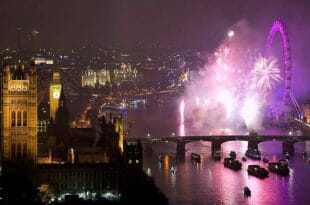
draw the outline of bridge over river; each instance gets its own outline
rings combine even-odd
[[[132,138],[128,138],[124,139],[128,142],[139,141],[144,145],[145,149],[152,150],[152,144],[156,143],[167,142],[173,142],[177,143],[177,157],[181,157],[185,156],[185,145],[188,143],[198,141],[207,141],[211,142],[212,154],[221,149],[221,144],[228,141],[248,141],[248,148],[258,149],[258,144],[262,142],[269,141],[282,141],[283,154],[284,153],[294,154],[294,144],[297,142],[310,141],[310,136],[301,136],[279,135],[207,135],[203,136],[166,136],[154,137]]]

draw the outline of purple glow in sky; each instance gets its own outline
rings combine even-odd
[[[206,127],[214,133],[220,133],[224,130],[237,130],[245,126],[250,130],[259,131],[262,127],[262,122],[266,111],[271,109],[272,105],[270,101],[270,97],[273,92],[276,85],[281,85],[282,80],[285,80],[284,95],[285,97],[289,91],[290,79],[290,61],[289,45],[286,31],[284,25],[277,20],[273,25],[266,44],[271,47],[273,37],[278,31],[282,36],[282,40],[285,57],[285,69],[284,76],[281,76],[278,60],[270,55],[264,56],[260,53],[264,46],[260,48],[253,44],[251,38],[247,40],[242,36],[251,35],[250,30],[245,22],[237,23],[234,27],[234,35],[228,35],[215,51],[209,58],[209,62],[202,68],[187,87],[185,99],[186,109],[185,108],[186,117],[191,119],[194,126],[202,127]],[[285,99],[277,99],[281,102]],[[182,100],[180,107],[184,101]]]

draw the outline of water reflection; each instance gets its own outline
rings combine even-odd
[[[185,129],[185,125],[183,124],[182,123],[179,127],[179,136],[186,136]]]
[[[310,156],[310,142],[302,143],[296,143],[295,147],[297,153],[289,159],[289,166],[291,173],[289,177],[280,177],[273,173],[267,178],[263,180],[248,175],[247,170],[248,164],[258,164],[266,168],[267,164],[257,161],[248,160],[242,163],[242,170],[237,172],[231,170],[223,166],[223,157],[228,156],[229,152],[233,150],[237,153],[237,158],[240,162],[247,148],[247,141],[238,141],[226,142],[222,144],[221,149],[223,156],[221,162],[214,161],[211,157],[211,143],[199,141],[186,144],[186,153],[184,161],[179,161],[175,158],[176,154],[176,143],[161,143],[153,145],[153,155],[144,157],[144,165],[145,169],[150,168],[156,183],[163,192],[168,196],[171,205],[206,204],[247,204],[252,205],[285,204],[310,204],[310,198],[307,191],[309,189],[310,173],[310,169],[306,159],[301,158],[301,154],[305,149]],[[174,121],[170,119],[177,119],[178,111],[164,110],[162,108],[151,112],[148,108],[139,114],[135,113],[134,118],[137,122],[142,120],[143,124],[134,123],[132,134],[134,136],[146,136],[146,130],[151,133],[151,136],[170,135],[174,133],[184,136],[192,134],[199,133],[199,131],[188,126],[186,123],[181,126],[178,120]],[[271,161],[277,161],[283,158],[282,149],[282,143],[275,141],[263,142],[258,145],[263,157],[267,157]],[[193,151],[201,155],[201,164],[192,163],[190,155]],[[244,199],[243,190],[244,186],[248,186],[252,192],[252,197]],[[159,163],[158,156],[162,154],[162,163]],[[175,169],[175,174],[170,173],[172,165]],[[129,113],[129,118],[133,116]]]

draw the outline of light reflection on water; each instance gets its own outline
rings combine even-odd
[[[296,155],[289,160],[289,165],[291,172],[289,177],[281,177],[271,172],[269,178],[262,180],[248,175],[246,169],[249,164],[258,164],[265,167],[268,166],[262,162],[253,161],[248,159],[246,162],[242,162],[242,170],[236,172],[226,168],[223,165],[223,161],[219,162],[214,161],[211,157],[211,142],[206,142],[199,141],[186,144],[186,155],[184,161],[179,161],[176,157],[176,144],[172,142],[153,144],[153,154],[144,156],[144,169],[151,168],[152,174],[156,183],[163,192],[168,196],[171,205],[206,204],[246,204],[253,205],[276,204],[310,204],[310,197],[308,193],[310,189],[310,168],[306,161],[301,157],[301,153],[306,150],[310,156],[310,142],[304,143],[296,143],[295,147]],[[169,135],[174,132],[180,134],[183,132],[190,135],[191,128],[185,123],[183,129],[172,119],[176,119],[177,109],[159,110],[152,108],[147,108],[142,111],[133,111],[128,115],[128,119],[136,121],[131,131],[132,136],[145,136],[145,132],[150,132],[152,136]],[[263,156],[268,157],[270,161],[276,161],[282,158],[282,143],[274,141],[259,143],[259,148]],[[228,156],[229,152],[233,150],[237,153],[237,159],[241,161],[247,148],[247,141],[233,141],[223,143],[221,150],[223,156]],[[193,151],[201,155],[201,164],[196,164],[192,162],[190,156]],[[245,199],[243,195],[243,190],[244,186],[248,186],[252,192],[252,197]],[[158,155],[162,155],[163,162],[159,164]],[[175,173],[171,172],[171,166],[175,167]]]

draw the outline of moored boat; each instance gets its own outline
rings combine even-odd
[[[287,151],[286,153],[285,151],[284,156],[286,159],[290,159],[290,155]]]
[[[261,160],[261,156],[260,152],[256,149],[249,149],[251,148],[247,149],[246,153],[245,154],[247,157],[253,160]]]
[[[242,165],[239,161],[234,159],[235,158],[224,158],[224,166],[237,171],[241,169]]]
[[[162,155],[160,155],[158,156],[158,160],[161,164],[163,160],[162,159]]]
[[[244,188],[244,196],[247,197],[251,196],[251,191],[247,186],[245,187]]]
[[[218,161],[221,160],[221,152],[219,151],[217,151],[212,155],[213,159]]]
[[[229,156],[232,158],[236,158],[236,152],[234,151],[230,151]]]
[[[281,160],[278,162],[270,162],[268,165],[268,170],[271,172],[275,173],[279,175],[285,176],[289,175],[289,170],[287,162],[285,160]]]
[[[172,166],[170,170],[171,174],[175,174],[175,168]]]
[[[259,178],[265,178],[269,176],[269,174],[268,170],[264,169],[266,168],[261,167],[258,165],[248,165],[248,167],[247,171],[249,175],[251,175],[255,176]]]
[[[307,153],[305,151],[302,153],[302,157],[305,158],[307,157]]]
[[[200,163],[201,162],[201,158],[199,154],[193,153],[191,155],[191,159],[197,163]]]

